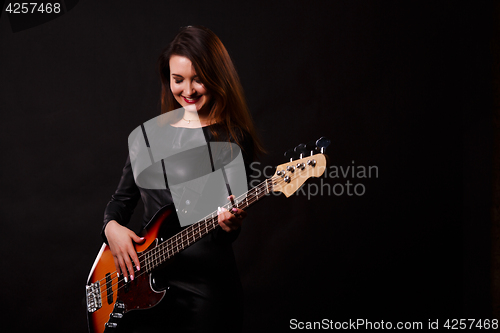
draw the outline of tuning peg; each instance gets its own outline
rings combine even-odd
[[[306,146],[306,150],[309,151],[310,151],[310,156],[314,155],[315,152],[317,152],[316,140],[311,140],[313,141],[308,142]]]
[[[288,149],[290,150],[287,150],[284,154],[285,157],[290,159],[290,161],[294,161],[292,160],[297,157],[297,153],[292,149]]]
[[[320,152],[323,153],[324,153],[326,148],[330,145],[331,141],[327,138],[326,137],[322,137],[316,141],[316,144],[319,149],[320,147]]]
[[[300,143],[302,144],[300,144],[294,148],[295,153],[299,154],[299,158],[302,158],[307,151],[306,144]]]

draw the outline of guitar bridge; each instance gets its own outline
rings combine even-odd
[[[101,308],[102,304],[99,281],[94,283],[86,286],[86,294],[87,306],[88,312],[92,313]]]

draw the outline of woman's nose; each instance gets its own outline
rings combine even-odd
[[[184,94],[188,96],[189,96],[193,94],[194,94],[194,90],[193,86],[191,82],[186,82],[186,84],[184,88]]]

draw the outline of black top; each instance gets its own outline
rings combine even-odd
[[[177,293],[176,311],[183,311],[189,314],[179,316],[181,323],[176,325],[194,325],[193,321],[204,327],[212,325],[221,327],[215,318],[210,319],[212,324],[203,324],[203,320],[210,317],[205,314],[199,314],[200,310],[195,310],[185,302],[178,300],[187,298],[205,304],[202,308],[225,312],[230,308],[239,313],[238,307],[228,303],[238,303],[241,290],[231,243],[237,238],[239,231],[226,232],[219,227],[197,242],[176,255],[172,264],[168,265],[167,270],[156,273],[158,285],[164,287],[169,286],[182,292]],[[169,188],[161,189],[148,189],[137,186],[129,156],[124,166],[122,175],[117,188],[105,210],[102,234],[105,241],[104,228],[109,221],[115,220],[122,225],[127,225],[140,197],[144,204],[143,227],[147,224],[156,212],[162,207],[173,202],[172,194]],[[209,177],[207,184],[203,189],[202,196],[205,200],[200,205],[212,206],[210,211],[216,211],[220,202],[227,203],[227,192],[225,183],[215,185]],[[168,175],[169,183],[178,179],[197,163],[193,161],[193,154],[182,154],[183,158],[165,159],[164,164]],[[181,151],[190,144],[190,140],[195,130],[200,133],[199,129],[172,127],[167,138],[162,138],[164,142]],[[242,135],[238,138],[241,145],[248,183],[253,144],[250,135]],[[212,130],[218,133],[218,141],[236,141],[227,140],[228,136],[220,130],[220,126],[213,125],[202,128],[207,142],[215,142]],[[223,152],[212,152],[212,161],[204,161],[216,169],[227,164],[229,151]],[[226,172],[230,184],[234,174],[229,167]],[[214,187],[223,187],[215,191],[218,195],[212,195],[208,191],[213,191]],[[185,304],[185,310],[179,309],[179,304]],[[223,315],[221,320],[227,320],[227,316]],[[187,317],[191,323],[186,324]],[[192,223],[197,222],[195,218]],[[201,320],[200,315],[205,319]]]

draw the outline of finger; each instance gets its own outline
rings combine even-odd
[[[140,244],[144,243],[145,239],[145,237],[140,237],[138,236],[134,233],[132,236],[133,241],[138,244]]]
[[[140,262],[136,251],[133,251],[130,255],[130,256],[132,259],[136,269],[138,272],[140,269]],[[134,234],[133,237],[133,241],[138,244],[140,244],[144,243],[145,239],[145,237],[140,237]]]
[[[136,252],[134,251],[130,251],[128,256],[127,254],[124,259],[125,259],[125,262],[127,270],[128,270],[129,276],[131,280],[134,280],[134,271],[132,261],[130,256],[132,252]]]
[[[237,217],[242,219],[246,217],[247,213],[247,212],[241,209],[236,208],[232,208],[231,210],[232,214],[236,216]]]
[[[125,281],[126,282],[128,282],[128,274],[125,262],[121,256],[118,258],[121,274],[122,274]]]
[[[218,223],[224,231],[231,231],[231,228],[228,226],[226,221],[228,220],[229,216],[228,211],[224,208],[219,207],[218,210]]]
[[[228,220],[223,223],[226,223],[231,229],[232,230],[237,230],[242,224],[242,218],[238,216],[232,215],[231,216]]]
[[[223,207],[219,207],[219,217],[221,217],[223,221],[227,221],[233,218],[233,213],[229,211],[225,208]]]
[[[235,200],[235,196],[233,195],[231,195],[226,198],[231,202],[233,206],[235,205],[235,201],[233,200]]]
[[[135,268],[138,272],[140,269],[140,264],[137,254],[137,252],[133,251],[130,255],[130,256],[132,260],[135,265]]]
[[[219,221],[218,223],[224,231],[229,232],[232,230],[230,226],[229,226],[223,221]]]
[[[113,255],[114,265],[115,263],[115,268],[118,274],[120,274],[121,271],[119,263],[116,257],[114,256]]]
[[[241,218],[238,217],[226,210],[226,209],[223,208],[218,211],[220,211],[219,216],[219,224],[223,229],[224,230],[228,232],[233,230],[237,230],[241,225]]]

